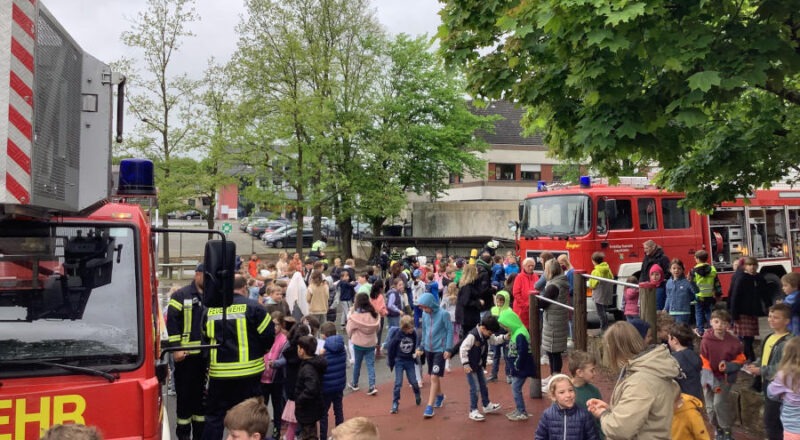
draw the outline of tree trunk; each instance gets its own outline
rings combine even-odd
[[[311,225],[312,227],[313,241],[316,241],[320,239],[322,235],[321,232],[321,225],[322,209],[321,205],[317,205],[312,208],[312,213],[313,217]]]
[[[340,251],[343,258],[352,258],[352,227],[351,216],[341,216],[337,218],[337,225],[340,232],[341,240],[341,246]]]
[[[374,264],[378,263],[381,250],[381,247],[378,241],[372,241],[372,249],[371,249],[368,261]],[[372,236],[381,236],[381,231],[380,229],[387,218],[384,217],[383,217],[369,219],[371,220]]]

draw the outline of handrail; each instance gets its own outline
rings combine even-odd
[[[599,277],[587,274],[582,274],[583,277],[593,279],[598,281],[607,282],[618,285],[621,285],[627,287],[639,288],[641,286],[638,284],[628,283],[614,279]]]
[[[541,295],[537,295],[537,300],[542,301],[542,300],[552,304],[560,306],[571,311],[574,311],[574,307],[568,305],[554,300],[552,300]]]

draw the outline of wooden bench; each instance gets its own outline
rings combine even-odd
[[[158,263],[159,270],[160,269],[166,268],[167,272],[167,279],[175,279],[182,280],[184,270],[194,270],[199,263],[199,261],[193,260],[187,260],[177,263]],[[173,278],[173,273],[177,268],[177,278]]]

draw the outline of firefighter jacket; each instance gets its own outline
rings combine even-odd
[[[172,294],[168,305],[166,325],[168,334],[168,346],[179,346],[188,348],[201,345],[203,341],[202,322],[205,312],[205,308],[202,302],[202,295],[193,281],[191,284],[183,287]],[[199,354],[201,350],[188,350],[189,355]]]
[[[694,292],[698,298],[709,298],[721,296],[722,292],[721,286],[717,276],[716,269],[712,266],[706,263],[698,263],[692,270],[690,274],[690,278]]]
[[[223,327],[223,307],[213,307],[208,309],[205,316],[204,329],[206,337],[214,344],[220,344],[221,348],[211,349],[209,375],[210,379],[230,379],[247,377],[261,374],[265,369],[264,356],[270,349],[274,341],[274,324],[265,308],[256,302],[242,295],[233,294],[233,303],[226,308],[226,321]]]

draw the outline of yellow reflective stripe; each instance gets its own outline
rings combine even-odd
[[[226,313],[229,317],[233,314],[239,313],[244,314],[247,308],[247,304],[232,304],[226,309]],[[223,308],[219,307],[208,308],[207,315],[210,318],[220,316],[216,319],[220,319],[223,312]]]
[[[233,363],[220,365],[210,364],[209,376],[215,378],[230,378],[251,376],[261,373],[266,369],[262,357],[257,359],[243,363]]]
[[[187,425],[191,423],[192,419],[190,418],[185,419],[179,418],[177,420],[177,425]]]
[[[170,307],[172,307],[177,310],[180,311],[182,307],[182,304],[176,300],[174,299],[170,299],[169,304]]]
[[[236,320],[239,357],[239,362],[246,362],[249,358],[249,347],[248,345],[246,320],[244,319]]]
[[[193,415],[191,419],[195,422],[205,422],[205,417],[201,415]]]
[[[227,313],[226,315],[226,319],[228,320],[232,320],[245,319],[246,317],[245,313]],[[213,316],[208,316],[208,320],[211,321],[218,321],[222,320],[222,315],[215,315]]]
[[[258,325],[257,332],[260,334],[264,332],[271,321],[271,315],[268,313],[265,318],[259,326]]]
[[[215,322],[211,321],[207,321],[206,326],[206,331],[209,341],[215,342]],[[210,362],[212,365],[216,363],[217,359],[217,349],[213,347],[210,351],[211,357]]]
[[[192,299],[185,299],[183,303],[183,341],[188,342],[190,337],[192,320]]]
[[[169,342],[180,342],[181,338],[181,335],[170,335],[168,339]]]

